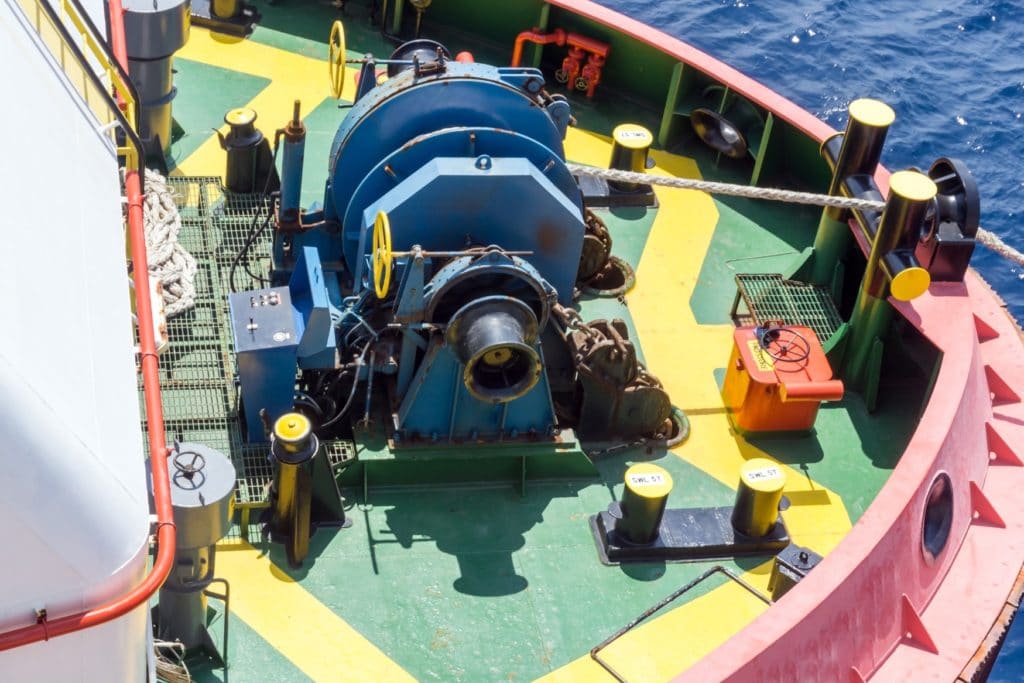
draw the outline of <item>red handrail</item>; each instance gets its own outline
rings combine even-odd
[[[155,509],[157,518],[157,552],[152,569],[142,582],[121,596],[92,609],[51,620],[41,619],[37,624],[0,633],[0,651],[52,638],[101,624],[127,614],[146,602],[163,583],[171,569],[175,550],[175,531],[171,504],[167,464],[168,450],[164,436],[164,426],[159,387],[158,366],[148,278],[148,262],[144,234],[143,207],[138,169],[127,169],[125,183],[128,205],[128,228],[133,266],[140,347],[140,358],[146,412]],[[128,65],[121,0],[109,0],[110,43],[116,59],[127,72]]]

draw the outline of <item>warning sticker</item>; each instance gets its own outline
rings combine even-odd
[[[621,139],[644,139],[650,136],[646,130],[638,129],[623,129],[618,131],[618,137]]]
[[[751,481],[765,481],[780,478],[782,475],[781,471],[775,466],[770,466],[748,471],[744,474],[746,478]]]
[[[758,370],[764,372],[770,372],[774,371],[774,364],[773,360],[761,346],[757,340],[748,340],[748,345],[755,365]]]
[[[666,483],[664,475],[657,473],[644,473],[640,474],[632,474],[628,475],[629,483],[634,487],[644,487],[662,485]]]

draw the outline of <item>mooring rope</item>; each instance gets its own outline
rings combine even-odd
[[[570,173],[619,182],[652,185],[681,189],[689,189],[724,195],[818,206],[874,211],[882,211],[886,204],[882,201],[843,197],[781,189],[718,182],[687,178],[668,177],[567,163]],[[976,237],[977,241],[996,253],[1024,268],[1024,254],[1006,243],[996,235],[979,227]]]
[[[147,169],[145,176],[145,198],[144,202],[145,234],[150,274],[157,276],[161,281],[166,315],[169,319],[195,306],[195,289],[194,280],[197,269],[196,259],[177,241],[181,226],[181,220],[172,192],[163,176],[155,171]]]

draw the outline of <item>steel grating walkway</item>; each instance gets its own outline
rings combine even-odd
[[[785,324],[806,326],[813,330],[823,345],[836,333],[843,322],[829,292],[824,288],[796,281],[784,279],[781,274],[737,274],[735,279],[738,290],[730,313],[735,321],[747,317],[756,325],[762,325],[769,321],[779,321]],[[746,316],[738,310],[741,299],[748,312]]]
[[[269,271],[271,229],[258,230],[267,215],[268,200],[260,195],[234,195],[223,192],[218,177],[169,177],[182,222],[179,241],[197,259],[196,307],[168,321],[169,347],[160,355],[160,380],[167,443],[175,441],[199,442],[229,455],[237,471],[236,505],[244,510],[266,506],[268,487],[273,476],[268,444],[245,444],[237,414],[238,400],[227,300],[232,263],[253,232],[257,232],[248,251],[250,257],[235,269],[236,289],[243,290],[261,286],[253,274],[265,274]],[[352,458],[354,447],[350,441],[324,441],[330,464],[335,465]],[[140,411],[143,415],[142,428],[146,430],[140,380]]]

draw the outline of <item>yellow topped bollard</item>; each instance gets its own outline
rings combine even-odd
[[[611,169],[641,173],[645,172],[650,148],[654,140],[652,133],[644,127],[637,124],[628,123],[617,126],[614,130],[612,137],[613,141],[611,157],[609,164]],[[609,185],[619,191],[628,192],[636,191],[641,185],[610,180]]]
[[[669,494],[673,486],[671,475],[663,468],[650,463],[639,463],[629,467],[624,476],[624,488],[621,503],[622,516],[615,525],[615,530],[623,540],[633,544],[647,545],[656,539]]]
[[[284,414],[275,421],[271,441],[271,452],[275,465],[275,473],[271,493],[272,510],[273,514],[271,525],[273,540],[285,543],[288,558],[291,566],[300,566],[308,552],[311,523],[312,486],[312,464],[320,448],[319,441],[313,431],[311,421],[304,414],[293,412]]]
[[[873,176],[877,168],[889,128],[895,120],[895,112],[884,102],[868,98],[861,98],[851,102],[848,109],[848,121],[844,133],[833,135],[821,145],[820,153],[832,170],[832,177],[828,191],[829,196],[844,196],[843,183],[852,176],[862,175]],[[834,281],[837,266],[844,256],[852,238],[847,223],[850,210],[827,206],[823,211],[814,243],[810,282],[828,287],[841,286]]]
[[[916,171],[897,171],[890,176],[890,194],[874,242],[868,268],[873,278],[865,277],[865,284],[869,293],[877,297],[885,296],[885,283],[878,270],[872,269],[873,259],[879,259],[879,265],[889,282],[889,293],[898,300],[909,301],[923,294],[929,287],[931,280],[928,271],[917,263],[910,245],[916,243],[917,233],[912,229],[923,222],[926,213],[938,191],[935,182],[929,177]],[[905,242],[903,253],[899,253],[901,242]]]
[[[759,538],[768,535],[778,520],[780,504],[786,480],[782,467],[767,458],[753,458],[743,464],[740,471],[740,478],[732,520],[735,529],[748,537]]]

